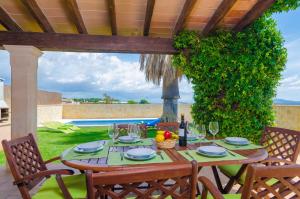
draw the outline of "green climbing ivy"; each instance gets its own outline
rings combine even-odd
[[[283,45],[284,41],[281,34],[278,30],[275,21],[269,16],[275,12],[279,12],[297,8],[299,5],[300,0],[277,0],[273,7],[269,9],[267,13],[250,26],[243,31],[238,33],[222,30],[218,30],[213,34],[207,37],[201,37],[197,32],[191,31],[183,31],[174,39],[174,46],[181,51],[179,54],[173,56],[173,65],[180,68],[190,80],[193,86],[194,92],[194,103],[192,107],[192,113],[193,117],[196,122],[208,124],[211,121],[220,121],[220,136],[240,136],[247,137],[255,142],[260,138],[262,130],[266,125],[272,125],[274,120],[274,115],[272,109],[272,100],[276,93],[276,88],[281,77],[281,72],[284,70],[287,59],[287,52]]]

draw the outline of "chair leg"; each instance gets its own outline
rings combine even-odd
[[[65,199],[72,199],[72,197],[65,185],[63,181],[61,176],[60,175],[56,175],[56,180],[63,194]]]
[[[217,170],[216,166],[212,166],[211,168],[212,168],[213,173],[217,186],[221,193],[224,193],[224,191],[220,178],[219,174]]]

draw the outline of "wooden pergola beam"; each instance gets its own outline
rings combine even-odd
[[[148,36],[149,34],[150,27],[153,13],[155,2],[155,0],[147,0],[147,5],[145,18],[144,27],[144,36]]]
[[[212,31],[215,29],[218,24],[226,15],[233,6],[237,0],[223,0],[219,6],[218,7],[214,14],[210,19],[209,21],[204,28],[202,32],[203,35],[207,35]]]
[[[194,6],[197,1],[198,0],[186,0],[179,17],[178,18],[178,19],[175,26],[173,33],[176,35],[177,34],[182,30],[187,17],[188,17]]]
[[[7,30],[12,31],[19,32],[23,31],[20,27],[8,14],[2,6],[0,6],[0,22]]]
[[[59,51],[86,52],[109,52],[132,53],[159,54],[174,54],[178,52],[173,46],[173,39],[163,38],[139,37],[109,36],[92,35],[84,34],[73,34],[51,33],[25,32],[14,32],[0,31],[0,45],[27,45],[34,46],[42,50]]]
[[[234,31],[238,31],[237,32],[242,30],[248,26],[261,16],[267,9],[271,7],[271,5],[277,0],[259,0],[253,7],[242,19],[233,29]]]
[[[109,16],[111,28],[112,35],[117,35],[117,29],[116,18],[115,5],[115,1],[113,0],[107,0],[108,8],[109,12]]]
[[[26,7],[27,7],[31,14],[36,20],[40,26],[43,30],[45,32],[53,33],[54,31],[54,30],[44,14],[40,8],[35,0],[21,0]]]
[[[83,19],[81,13],[80,13],[78,5],[76,0],[68,0],[68,4],[71,11],[73,15],[73,20],[77,29],[79,33],[84,34],[88,34],[86,27],[85,27]]]

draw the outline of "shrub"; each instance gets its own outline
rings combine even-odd
[[[220,121],[220,136],[240,136],[247,137],[255,142],[260,138],[263,127],[272,124],[274,117],[272,110],[272,100],[276,93],[276,88],[281,77],[281,73],[285,67],[287,56],[286,50],[283,46],[284,41],[273,19],[265,15],[258,20],[253,24],[242,32],[237,33],[221,30],[216,31],[213,35],[203,38],[196,32],[190,31],[183,31],[180,35],[175,38],[174,44],[176,48],[180,50],[179,54],[173,56],[173,65],[182,69],[193,85],[195,102],[192,107],[192,113],[193,117],[196,122],[202,122],[207,124],[211,121]]]

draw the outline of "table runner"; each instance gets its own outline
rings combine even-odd
[[[216,140],[215,142],[216,144],[225,148],[229,150],[242,150],[257,149],[264,148],[263,146],[259,145],[258,145],[251,143],[248,145],[240,146],[228,144],[222,140]]]
[[[130,160],[124,157],[122,161],[121,158],[121,153],[119,152],[110,152],[108,156],[108,159],[107,164],[111,166],[131,165],[140,164],[158,163],[164,163],[173,162],[171,158],[163,151],[161,151],[161,155],[163,156],[163,160],[160,155],[155,155],[157,156],[149,160]]]
[[[185,150],[181,151],[178,151],[183,157],[192,162],[193,158],[198,162],[209,162],[220,161],[237,160],[242,160],[247,158],[243,156],[236,153],[230,151],[232,154],[228,153],[228,155],[224,157],[207,157],[199,154],[194,150]],[[190,155],[186,154],[187,151]],[[235,155],[232,155],[233,153]],[[191,156],[193,157],[190,157]]]

